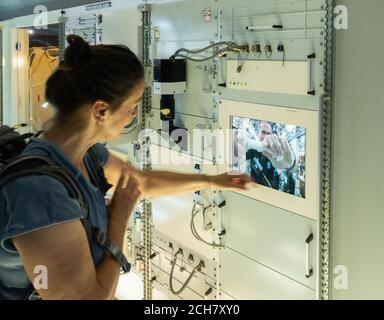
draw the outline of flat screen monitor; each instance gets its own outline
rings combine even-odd
[[[293,195],[297,197],[305,198],[305,185],[306,169],[305,165],[306,153],[306,130],[304,127],[282,123],[278,123],[265,120],[234,116],[230,119],[233,131],[231,161],[232,167],[232,171],[238,171],[247,174],[252,180],[260,185]]]
[[[223,156],[222,171],[245,174],[258,185],[243,194],[272,205],[316,220],[318,218],[319,206],[319,112],[301,109],[262,105],[233,101],[222,101],[220,108],[220,127],[229,132],[226,136],[227,151]]]

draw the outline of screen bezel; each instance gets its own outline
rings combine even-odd
[[[306,179],[305,183],[306,193],[306,197],[302,198],[273,189],[265,186],[259,185],[251,190],[238,192],[247,196],[263,202],[283,209],[309,218],[314,220],[318,220],[319,210],[319,193],[320,189],[319,182],[319,149],[320,143],[319,122],[319,112],[295,108],[290,108],[226,100],[222,100],[220,106],[219,126],[223,130],[229,132],[232,127],[232,117],[241,117],[299,126],[306,128]],[[225,148],[224,157],[219,155],[219,163],[219,172],[226,172],[231,171],[232,151],[232,134],[225,134]]]

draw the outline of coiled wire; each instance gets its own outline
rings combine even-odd
[[[203,266],[204,266],[204,262],[202,261],[199,262],[199,263],[192,271],[185,282],[181,287],[179,290],[175,290],[173,286],[173,279],[174,267],[175,269],[178,254],[182,254],[182,250],[179,250],[175,255],[173,261],[172,260],[172,265],[170,273],[169,282],[169,287],[172,293],[176,295],[178,295],[183,292],[190,282],[197,271],[200,271]]]

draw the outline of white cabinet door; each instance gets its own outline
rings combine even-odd
[[[221,266],[220,271],[220,278],[221,288],[224,296],[229,295],[233,298],[243,300],[247,299],[252,300],[312,300],[316,299],[316,291],[299,283],[298,282],[249,259],[229,249],[226,249],[221,252],[220,262]]]
[[[317,226],[316,221],[300,216],[235,193],[225,192],[226,205],[223,209],[222,221],[226,232],[226,246],[248,257],[253,260],[289,277],[311,288],[316,289],[317,259]],[[309,260],[307,254],[306,238],[312,233],[314,237],[312,241],[309,245]],[[313,275],[307,279],[306,275],[307,269],[313,269]]]

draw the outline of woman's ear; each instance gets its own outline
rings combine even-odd
[[[91,107],[92,114],[97,124],[103,124],[109,112],[109,106],[106,102],[99,100],[93,103],[92,108]]]

